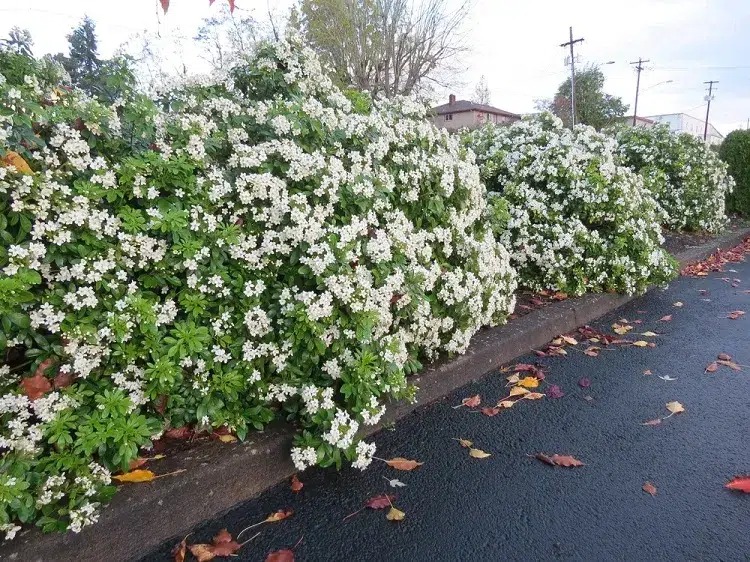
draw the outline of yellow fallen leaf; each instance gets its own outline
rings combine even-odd
[[[506,380],[511,384],[515,384],[519,382],[520,378],[520,377],[518,373],[514,373],[513,375],[509,376]]]
[[[540,382],[536,377],[531,376],[527,376],[519,381],[518,384],[523,387],[528,388],[535,388],[539,386]]]
[[[613,324],[613,331],[619,335],[623,335],[626,334],[633,329],[633,326],[629,325]]]
[[[680,413],[685,412],[685,408],[684,407],[680,402],[676,401],[673,401],[666,404],[666,408],[673,414],[677,414]]]
[[[224,443],[232,443],[237,441],[237,437],[233,435],[229,434],[219,435],[219,440]]]
[[[533,400],[537,400],[542,398],[546,395],[545,394],[536,392],[529,392],[523,397],[524,399]]]
[[[113,478],[121,482],[131,483],[135,483],[146,482],[153,480],[156,476],[152,471],[144,469],[138,469],[119,475],[113,476]]]
[[[567,336],[561,336],[562,340],[566,343],[570,345],[577,345],[578,343],[579,342],[575,339],[571,337]]]
[[[394,507],[391,508],[386,515],[386,518],[391,521],[402,521],[405,517],[405,513],[401,511]]]
[[[659,335],[659,334],[656,333],[651,331],[648,331],[641,334],[640,335],[647,337],[655,337]]]
[[[460,439],[454,439],[457,440],[460,444],[460,445],[466,448],[471,448],[473,444],[473,442],[469,440],[458,438]]]
[[[564,340],[560,337],[553,339],[550,343],[555,346],[559,346],[562,345],[563,341]]]
[[[592,343],[599,343],[600,341],[600,339],[596,337],[592,337],[594,338],[589,338],[588,341]]]
[[[529,390],[520,386],[515,386],[509,390],[509,396],[516,396],[523,395],[529,393]]]
[[[509,400],[506,400],[498,402],[497,407],[500,408],[510,408],[516,403],[513,401]]]
[[[5,167],[13,166],[19,174],[33,174],[33,172],[24,158],[20,156],[17,152],[12,151],[8,151],[4,157],[0,158],[0,163]]]
[[[471,448],[469,451],[469,455],[474,458],[483,459],[491,456],[491,454],[487,453],[484,451],[479,449]]]
[[[637,341],[636,341],[631,345],[638,347],[646,347],[649,345],[647,341],[641,340]]]

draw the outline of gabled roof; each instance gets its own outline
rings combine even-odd
[[[467,100],[458,100],[453,103],[444,104],[433,108],[432,110],[435,114],[440,115],[462,112],[472,111],[476,111],[499,115],[513,117],[520,119],[520,115],[513,113],[491,106],[477,103]]]

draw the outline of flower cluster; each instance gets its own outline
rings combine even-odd
[[[614,291],[631,293],[643,291],[650,285],[668,280],[675,272],[674,260],[661,248],[661,215],[654,200],[638,175],[618,164],[615,140],[586,126],[578,126],[572,130],[564,128],[561,121],[549,113],[515,123],[508,127],[487,127],[468,134],[465,139],[476,153],[481,172],[494,199],[493,205],[507,215],[507,227],[498,233],[500,242],[509,249],[521,283],[535,290],[550,289],[578,295],[588,291]]]
[[[376,449],[358,439],[358,429],[379,422],[388,399],[414,397],[405,377],[420,368],[420,360],[444,353],[462,353],[479,327],[503,322],[514,307],[515,276],[508,253],[494,238],[485,191],[471,153],[457,139],[427,123],[425,107],[411,100],[353,100],[332,85],[312,51],[294,40],[264,46],[226,82],[186,86],[155,102],[136,96],[106,107],[75,92],[23,84],[0,83],[0,155],[19,154],[30,167],[0,166],[0,348],[8,359],[0,379],[0,528],[13,535],[17,522],[36,521],[47,529],[80,529],[96,520],[96,508],[111,492],[107,470],[122,469],[168,427],[227,428],[241,437],[278,417],[294,417],[301,427],[291,456],[298,468],[347,462],[360,469],[368,466]],[[38,396],[28,391],[41,377],[50,386]]]
[[[671,133],[668,127],[662,125],[651,128],[620,127],[614,131],[619,147],[619,152],[623,162],[641,175],[666,215],[664,225],[673,230],[683,230],[717,232],[726,227],[725,200],[734,187],[734,181],[728,173],[727,167],[709,145],[692,135]]]

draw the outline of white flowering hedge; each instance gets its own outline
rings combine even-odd
[[[664,225],[673,230],[683,230],[717,232],[726,227],[725,200],[734,187],[734,182],[728,172],[727,166],[709,146],[700,139],[688,134],[672,134],[667,126],[661,125],[653,128],[620,127],[614,131],[619,147],[619,152],[625,164],[642,175],[646,185],[653,193],[666,215]]]
[[[109,470],[125,470],[141,449],[170,427],[228,428],[241,437],[276,418],[293,419],[300,428],[291,457],[298,468],[351,461],[358,469],[369,465],[375,446],[357,440],[359,426],[379,422],[388,399],[413,397],[405,375],[420,368],[419,358],[464,351],[479,327],[504,321],[514,305],[515,278],[507,252],[494,239],[478,168],[457,139],[427,123],[424,108],[407,100],[374,103],[360,96],[351,101],[324,76],[315,55],[297,43],[266,45],[228,84],[193,86],[172,94],[159,107],[137,96],[106,108],[71,91],[45,89],[33,78],[20,85],[0,84],[0,228],[0,348],[6,360],[0,371],[0,528],[12,537],[20,523],[35,521],[45,529],[79,529],[96,520],[96,507],[110,496]],[[20,152],[32,168],[28,171],[10,151]]]
[[[660,227],[662,217],[653,198],[638,175],[618,164],[615,140],[586,126],[579,126],[572,130],[565,128],[560,120],[549,113],[503,127],[490,126],[468,134],[465,139],[475,152],[489,191],[494,192],[494,204],[500,213],[507,206],[507,228],[499,232],[499,241],[509,249],[521,283],[535,290],[550,289],[577,295],[590,291],[641,292],[650,285],[668,280],[675,272],[675,261],[659,246],[662,242]]]

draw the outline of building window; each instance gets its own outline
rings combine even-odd
[[[447,114],[443,117],[445,117],[445,121],[452,121],[453,119],[453,115],[451,114]]]

